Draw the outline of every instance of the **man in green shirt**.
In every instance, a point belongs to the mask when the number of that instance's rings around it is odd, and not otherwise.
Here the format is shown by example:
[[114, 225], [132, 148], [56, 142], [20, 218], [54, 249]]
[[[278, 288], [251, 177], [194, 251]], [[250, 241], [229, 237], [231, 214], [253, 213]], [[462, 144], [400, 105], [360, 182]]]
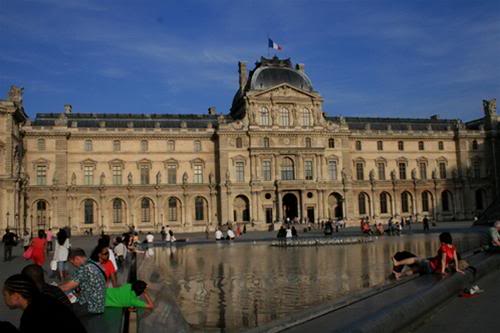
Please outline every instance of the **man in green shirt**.
[[[143, 281], [139, 280], [131, 284], [128, 283], [116, 288], [107, 288], [106, 290], [105, 307], [134, 307], [152, 309], [154, 308], [154, 304], [150, 296], [146, 290], [148, 285]], [[144, 300], [139, 297], [143, 295]]]

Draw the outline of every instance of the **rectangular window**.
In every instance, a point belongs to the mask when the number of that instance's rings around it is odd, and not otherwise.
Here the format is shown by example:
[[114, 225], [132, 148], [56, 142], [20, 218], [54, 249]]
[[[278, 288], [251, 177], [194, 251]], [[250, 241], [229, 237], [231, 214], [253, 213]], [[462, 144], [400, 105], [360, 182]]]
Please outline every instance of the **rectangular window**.
[[479, 161], [474, 161], [473, 166], [473, 174], [474, 178], [481, 178], [481, 165]]
[[356, 164], [356, 179], [359, 180], [364, 180], [364, 167], [363, 163], [359, 162], [357, 163]]
[[304, 175], [306, 180], [312, 180], [313, 178], [313, 162], [310, 160], [306, 160], [304, 163]]
[[377, 150], [379, 151], [383, 151], [383, 141], [377, 141]]
[[235, 171], [236, 181], [239, 182], [243, 182], [245, 181], [244, 168], [244, 162], [240, 161], [237, 161], [235, 164]]
[[47, 166], [43, 165], [38, 165], [36, 171], [37, 169], [37, 185], [46, 185], [46, 180]]
[[446, 163], [442, 162], [439, 163], [439, 168], [440, 178], [442, 179], [446, 179]]
[[92, 166], [84, 166], [84, 185], [93, 185], [93, 173], [94, 167]]
[[333, 160], [329, 160], [328, 163], [328, 172], [330, 180], [337, 180], [337, 161]]
[[148, 141], [146, 140], [142, 140], [141, 143], [141, 151], [143, 152], [147, 152], [148, 150]]
[[424, 143], [423, 141], [419, 141], [418, 143], [418, 147], [420, 151], [423, 151], [424, 149]]
[[118, 140], [114, 140], [113, 143], [113, 150], [114, 152], [118, 152], [121, 151], [121, 142]]
[[403, 151], [404, 149], [404, 142], [402, 141], [398, 141], [398, 149], [399, 151]]
[[379, 162], [378, 164], [377, 162], [378, 175], [378, 179], [380, 180], [384, 180], [386, 179], [385, 174], [385, 163], [381, 162]]
[[262, 162], [262, 176], [264, 181], [270, 181], [272, 180], [271, 175], [271, 161], [267, 160], [263, 161]]
[[170, 139], [167, 143], [167, 150], [170, 151], [175, 151], [175, 141], [171, 140]]
[[89, 152], [91, 152], [93, 149], [92, 145], [92, 141], [90, 140], [85, 140], [84, 145], [84, 151]]
[[167, 168], [168, 184], [176, 184], [177, 174], [177, 166], [174, 164], [169, 164]]
[[399, 179], [404, 180], [406, 180], [406, 163], [399, 163]]
[[201, 152], [202, 148], [201, 143], [200, 141], [195, 141], [194, 144], [194, 151], [197, 152]]
[[198, 184], [202, 184], [203, 182], [203, 174], [202, 165], [194, 165], [194, 183]]
[[38, 151], [45, 151], [46, 148], [45, 139], [41, 139], [41, 138], [37, 140], [37, 145]]
[[427, 167], [426, 163], [422, 162], [419, 163], [420, 175], [420, 179], [425, 180], [427, 179]]
[[439, 141], [438, 144], [438, 149], [440, 150], [444, 150], [444, 143], [443, 141]]
[[355, 148], [357, 151], [361, 151], [362, 149], [362, 145], [361, 140], [360, 142], [359, 140], [355, 142]]
[[140, 184], [143, 185], [148, 185], [150, 182], [150, 169], [148, 165], [141, 165], [140, 168], [140, 180], [141, 180]]
[[121, 165], [113, 165], [112, 168], [112, 177], [113, 185], [122, 185], [122, 169]]

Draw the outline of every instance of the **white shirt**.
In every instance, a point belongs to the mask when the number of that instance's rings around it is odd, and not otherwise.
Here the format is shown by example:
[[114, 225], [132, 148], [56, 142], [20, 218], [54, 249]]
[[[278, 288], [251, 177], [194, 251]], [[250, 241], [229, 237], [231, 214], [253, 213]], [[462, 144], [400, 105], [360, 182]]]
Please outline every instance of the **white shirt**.
[[222, 239], [223, 235], [222, 231], [220, 230], [216, 230], [215, 234], [215, 238], [218, 240]]
[[68, 259], [69, 250], [70, 244], [69, 239], [66, 239], [63, 245], [60, 245], [58, 241], [54, 242], [56, 243], [53, 260], [60, 262], [61, 261], [67, 261]]
[[232, 239], [235, 238], [235, 234], [234, 233], [230, 228], [227, 232], [227, 234], [231, 240]]
[[117, 269], [118, 271], [118, 268], [115, 255], [112, 249], [110, 248], [108, 248], [109, 254], [109, 259], [112, 263], [116, 271]]
[[291, 229], [287, 229], [286, 232], [286, 238], [292, 238], [292, 233]]
[[153, 243], [154, 239], [154, 235], [152, 234], [147, 234], [146, 239], [148, 243]]
[[126, 244], [120, 243], [114, 247], [114, 252], [116, 256], [123, 256], [123, 258], [126, 258], [127, 253], [127, 249], [125, 245]]

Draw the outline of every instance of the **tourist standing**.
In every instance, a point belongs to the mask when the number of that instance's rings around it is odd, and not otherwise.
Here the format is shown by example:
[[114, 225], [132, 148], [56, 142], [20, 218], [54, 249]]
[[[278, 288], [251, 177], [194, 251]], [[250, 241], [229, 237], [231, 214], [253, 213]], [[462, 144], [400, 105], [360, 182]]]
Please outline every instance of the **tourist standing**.
[[429, 230], [429, 220], [427, 216], [424, 216], [423, 221], [423, 230], [424, 232], [428, 232]]
[[4, 244], [4, 262], [9, 261], [12, 259], [12, 248], [17, 245], [17, 235], [12, 232], [7, 228], [5, 233], [2, 239], [2, 241]]
[[230, 240], [234, 240], [235, 238], [235, 234], [231, 228], [232, 227], [228, 227], [227, 234], [227, 239]]
[[117, 236], [116, 240], [116, 244], [113, 250], [115, 255], [118, 268], [124, 267], [123, 266], [124, 262], [125, 262], [128, 250], [122, 238]]
[[146, 236], [146, 241], [149, 245], [153, 245], [152, 244], [154, 241], [154, 235], [150, 232], [148, 232]]
[[56, 236], [56, 244], [54, 253], [53, 260], [57, 262], [57, 269], [59, 278], [62, 283], [67, 273], [67, 269], [66, 264], [68, 257], [70, 245], [69, 239], [64, 229], [60, 229]]
[[110, 251], [108, 247], [102, 244], [98, 244], [93, 251], [90, 257], [91, 261], [98, 263], [100, 267], [104, 272], [106, 279], [107, 285], [110, 285], [116, 288], [117, 284], [116, 273], [116, 269], [112, 262], [110, 261], [109, 256]]
[[38, 233], [38, 237], [32, 239], [30, 247], [31, 245], [32, 249], [32, 254], [31, 258], [35, 264], [42, 266], [44, 265], [46, 258], [46, 244], [47, 244], [45, 232], [43, 230], [39, 230]]
[[292, 226], [291, 229], [292, 237], [293, 239], [297, 239], [298, 238], [298, 234], [296, 229], [295, 226]]
[[292, 236], [292, 231], [290, 227], [290, 225], [287, 225], [286, 231], [286, 235], [285, 236], [287, 241], [292, 239], [293, 235]]
[[24, 251], [26, 251], [30, 245], [31, 240], [31, 236], [29, 230], [25, 230], [23, 236], [23, 245]]
[[80, 290], [77, 303], [73, 304], [73, 309], [78, 316], [81, 317], [86, 315], [101, 314], [104, 312], [105, 292], [106, 285], [105, 274], [98, 264], [87, 258], [87, 257], [83, 249], [77, 248], [71, 250], [68, 257], [68, 260], [76, 269], [70, 280], [60, 285], [61, 289], [66, 292], [79, 287]]
[[171, 244], [172, 243], [176, 241], [175, 235], [174, 237], [174, 232], [169, 227], [168, 234], [170, 236], [167, 236], [167, 242], [168, 240]]
[[164, 243], [165, 242], [167, 235], [164, 225], [163, 227], [162, 225], [160, 233], [161, 237], [161, 239]]
[[53, 250], [53, 234], [51, 228], [49, 228], [46, 232], [47, 248], [47, 252], [49, 252]]

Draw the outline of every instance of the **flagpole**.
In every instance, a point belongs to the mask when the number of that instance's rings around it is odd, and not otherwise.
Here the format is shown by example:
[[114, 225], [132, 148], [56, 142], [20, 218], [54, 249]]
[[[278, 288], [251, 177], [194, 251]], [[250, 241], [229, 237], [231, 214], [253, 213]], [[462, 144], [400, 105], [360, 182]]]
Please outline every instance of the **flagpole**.
[[268, 45], [267, 48], [267, 57], [269, 58], [270, 57], [269, 52], [269, 34], [267, 34], [267, 39], [268, 39], [266, 44]]

